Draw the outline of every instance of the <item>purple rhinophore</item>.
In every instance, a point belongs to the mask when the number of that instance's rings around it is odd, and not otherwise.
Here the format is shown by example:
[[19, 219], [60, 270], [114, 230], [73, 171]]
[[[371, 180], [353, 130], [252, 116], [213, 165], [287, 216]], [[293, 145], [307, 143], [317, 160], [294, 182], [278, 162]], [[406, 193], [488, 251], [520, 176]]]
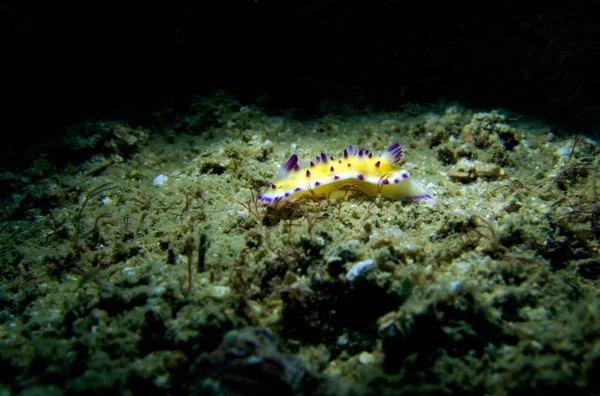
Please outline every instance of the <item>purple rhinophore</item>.
[[330, 172], [334, 172], [334, 168], [332, 165], [330, 168]]
[[343, 152], [344, 159], [347, 159], [349, 155], [348, 152], [348, 150], [346, 149], [344, 149], [344, 154]]
[[364, 176], [362, 174], [358, 174], [357, 179], [362, 181], [363, 179], [364, 181]]
[[378, 161], [374, 164], [375, 168], [379, 168], [381, 163], [382, 162]]
[[314, 183], [314, 186], [317, 187], [321, 185], [321, 183], [317, 181], [317, 182]]
[[306, 177], [310, 177], [311, 175], [311, 174], [310, 170], [306, 170]]
[[327, 163], [327, 156], [326, 154], [322, 152], [321, 155], [321, 160], [323, 163]]
[[288, 160], [281, 168], [280, 170], [280, 174], [285, 174], [289, 172], [293, 169], [298, 165], [298, 156], [294, 153]]

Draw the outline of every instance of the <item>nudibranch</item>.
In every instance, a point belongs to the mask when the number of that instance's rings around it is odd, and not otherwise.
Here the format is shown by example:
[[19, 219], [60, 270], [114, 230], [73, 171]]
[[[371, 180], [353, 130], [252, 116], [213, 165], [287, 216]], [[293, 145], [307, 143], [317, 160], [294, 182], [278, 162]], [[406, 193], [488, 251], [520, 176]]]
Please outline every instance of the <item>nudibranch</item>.
[[258, 199], [262, 202], [275, 205], [284, 204], [306, 195], [330, 197], [342, 196], [347, 193], [349, 186], [354, 190], [359, 190], [370, 196], [380, 196], [393, 199], [412, 200], [432, 199], [429, 193], [421, 186], [412, 180], [408, 171], [400, 169], [398, 165], [403, 153], [399, 144], [395, 143], [385, 149], [383, 153], [379, 156], [368, 150], [361, 149], [357, 151], [351, 145], [343, 151], [343, 156], [337, 159], [324, 153], [316, 156], [315, 161], [311, 161], [308, 167], [300, 168], [298, 156], [294, 153], [280, 169], [276, 179], [273, 183], [269, 184], [268, 191], [258, 195]]

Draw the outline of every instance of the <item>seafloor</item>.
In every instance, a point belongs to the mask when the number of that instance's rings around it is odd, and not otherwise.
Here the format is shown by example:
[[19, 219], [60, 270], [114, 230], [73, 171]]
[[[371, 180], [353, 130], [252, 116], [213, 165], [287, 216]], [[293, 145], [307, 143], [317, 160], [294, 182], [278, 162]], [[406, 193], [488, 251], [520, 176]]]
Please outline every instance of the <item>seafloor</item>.
[[[247, 394], [530, 394], [561, 390], [579, 394], [598, 394], [600, 351], [599, 256], [600, 216], [597, 144], [575, 133], [559, 137], [548, 127], [505, 112], [473, 110], [456, 105], [404, 106], [396, 112], [324, 116], [310, 121], [266, 114], [257, 106], [244, 106], [222, 92], [200, 99], [174, 122], [141, 127], [116, 120], [75, 125], [62, 137], [63, 156], [73, 156], [72, 164], [57, 167], [51, 156], [43, 156], [27, 170], [4, 169], [0, 179], [5, 196], [2, 203], [0, 282], [0, 392], [51, 395], [80, 393]], [[338, 156], [349, 144], [377, 152], [397, 141], [404, 147], [404, 168], [435, 197], [429, 201], [405, 202], [365, 196], [355, 191], [342, 198], [310, 197], [278, 211], [256, 202], [256, 197], [292, 153], [297, 153], [303, 165], [322, 151]]]

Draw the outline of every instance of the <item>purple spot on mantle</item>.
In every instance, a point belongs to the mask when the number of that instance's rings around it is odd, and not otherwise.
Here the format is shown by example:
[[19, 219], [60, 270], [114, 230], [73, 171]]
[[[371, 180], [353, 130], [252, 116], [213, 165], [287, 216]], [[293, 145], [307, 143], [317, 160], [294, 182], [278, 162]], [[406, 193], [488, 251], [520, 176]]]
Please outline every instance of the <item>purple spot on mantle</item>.
[[319, 182], [315, 182], [314, 185], [316, 187], [320, 186], [322, 184]]
[[303, 190], [299, 187], [298, 187], [294, 189], [294, 192], [297, 192]]
[[385, 180], [382, 180], [381, 184], [388, 185], [390, 183], [388, 179], [383, 179]]
[[401, 177], [403, 178], [401, 179], [405, 179], [409, 176], [405, 173], [402, 173]]
[[334, 180], [339, 180], [340, 179], [339, 176], [335, 175], [334, 178]]
[[399, 180], [398, 179], [394, 179], [394, 184], [398, 184], [399, 182]]
[[364, 176], [361, 174], [360, 173], [357, 177], [357, 179], [362, 181], [363, 179], [364, 181]]
[[306, 170], [306, 177], [310, 177], [311, 175], [311, 174], [310, 170]]
[[290, 195], [289, 191], [288, 193], [287, 191], [284, 195], [285, 197], [289, 197]]
[[348, 150], [344, 149], [344, 154], [343, 152], [344, 159], [347, 159], [349, 155], [348, 154]]
[[334, 172], [334, 168], [332, 165], [330, 168], [330, 172]]
[[322, 152], [321, 155], [321, 160], [323, 163], [327, 163], [327, 156], [326, 154]]
[[338, 163], [341, 164], [342, 164], [342, 160], [338, 160]]
[[378, 161], [374, 164], [376, 168], [380, 168], [379, 167], [381, 163], [382, 162]]
[[274, 189], [276, 189], [277, 188], [275, 184], [271, 184], [271, 188]]
[[311, 161], [310, 163], [310, 167], [315, 167], [315, 164]]

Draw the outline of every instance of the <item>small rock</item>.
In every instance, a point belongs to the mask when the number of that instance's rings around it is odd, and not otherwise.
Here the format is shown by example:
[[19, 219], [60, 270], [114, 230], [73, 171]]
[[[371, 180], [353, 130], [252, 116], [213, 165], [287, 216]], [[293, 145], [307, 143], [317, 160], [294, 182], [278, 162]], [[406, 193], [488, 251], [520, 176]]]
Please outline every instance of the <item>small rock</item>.
[[359, 356], [359, 362], [364, 365], [371, 364], [372, 364], [375, 362], [375, 358], [372, 353], [366, 352], [362, 352]]

